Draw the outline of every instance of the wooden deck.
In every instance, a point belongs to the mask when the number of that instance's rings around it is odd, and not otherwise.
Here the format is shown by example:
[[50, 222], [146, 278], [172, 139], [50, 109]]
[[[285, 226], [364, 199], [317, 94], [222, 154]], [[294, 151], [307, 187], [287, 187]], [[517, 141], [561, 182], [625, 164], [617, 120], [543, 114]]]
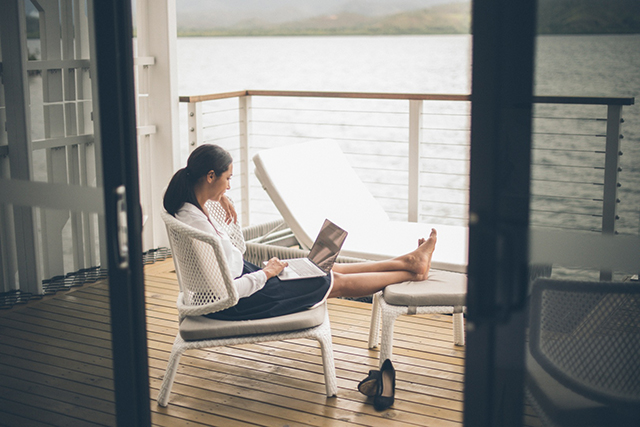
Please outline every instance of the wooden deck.
[[[377, 363], [378, 351], [367, 349], [370, 306], [365, 303], [331, 299], [329, 307], [339, 391], [336, 398], [326, 398], [319, 347], [314, 340], [297, 340], [187, 352], [182, 358], [168, 408], [160, 408], [155, 401], [177, 327], [175, 303], [177, 284], [171, 259], [145, 267], [152, 421], [156, 426], [265, 425], [457, 426], [462, 425], [462, 408], [465, 348], [453, 346], [451, 317], [442, 315], [405, 316], [398, 319], [395, 330], [394, 361], [397, 371], [396, 404], [385, 412], [376, 412], [368, 399], [357, 391], [356, 385]], [[0, 313], [0, 425], [114, 425], [109, 315], [107, 298], [108, 284], [101, 282]], [[530, 408], [526, 408], [525, 425], [539, 425]]]

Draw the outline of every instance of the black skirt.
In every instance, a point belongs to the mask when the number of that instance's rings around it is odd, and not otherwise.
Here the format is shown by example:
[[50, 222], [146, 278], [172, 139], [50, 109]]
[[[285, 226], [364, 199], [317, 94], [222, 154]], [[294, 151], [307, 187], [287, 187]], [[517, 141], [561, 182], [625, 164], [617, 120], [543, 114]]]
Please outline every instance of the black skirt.
[[[322, 277], [282, 281], [276, 277], [269, 279], [263, 288], [250, 296], [239, 299], [236, 305], [221, 311], [204, 315], [209, 318], [223, 320], [252, 320], [279, 316], [293, 313], [310, 308], [326, 299], [331, 289], [332, 283], [332, 274]], [[259, 266], [244, 261], [243, 275], [260, 270]]]

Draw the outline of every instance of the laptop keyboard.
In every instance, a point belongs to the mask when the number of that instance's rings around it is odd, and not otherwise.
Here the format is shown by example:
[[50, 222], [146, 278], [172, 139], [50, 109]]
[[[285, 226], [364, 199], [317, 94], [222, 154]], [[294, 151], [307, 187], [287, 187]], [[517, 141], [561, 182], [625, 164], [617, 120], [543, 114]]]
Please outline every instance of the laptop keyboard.
[[316, 274], [318, 273], [317, 267], [316, 267], [311, 264], [307, 262], [297, 262], [289, 264], [289, 268], [299, 275], [303, 275]]

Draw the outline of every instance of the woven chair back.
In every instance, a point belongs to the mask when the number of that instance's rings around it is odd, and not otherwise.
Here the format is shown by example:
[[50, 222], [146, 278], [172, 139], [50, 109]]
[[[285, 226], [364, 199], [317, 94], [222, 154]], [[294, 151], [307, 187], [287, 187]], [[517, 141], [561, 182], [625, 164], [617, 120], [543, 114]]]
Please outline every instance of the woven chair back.
[[[246, 252], [246, 247], [241, 225], [239, 221], [227, 223], [226, 218], [226, 213], [219, 202], [215, 202], [210, 200], [205, 203], [205, 207], [209, 212], [210, 216], [229, 236], [233, 245], [243, 254]], [[229, 200], [233, 206], [233, 201], [229, 199]]]
[[619, 406], [640, 405], [640, 286], [632, 282], [585, 282], [538, 279], [534, 285], [531, 303], [530, 349], [537, 362], [563, 385], [596, 401]]
[[166, 212], [162, 212], [162, 217], [165, 223], [170, 242], [181, 294], [178, 301], [179, 317], [200, 315], [218, 311], [237, 304], [238, 296], [226, 260], [219, 237], [198, 230], [181, 222]]

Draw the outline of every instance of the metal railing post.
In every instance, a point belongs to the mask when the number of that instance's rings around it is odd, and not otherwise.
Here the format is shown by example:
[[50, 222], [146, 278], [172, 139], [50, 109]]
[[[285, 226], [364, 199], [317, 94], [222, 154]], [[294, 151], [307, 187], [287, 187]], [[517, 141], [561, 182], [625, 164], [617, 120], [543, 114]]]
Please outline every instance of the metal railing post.
[[[618, 176], [620, 170], [619, 165], [619, 158], [621, 154], [620, 147], [622, 115], [622, 105], [608, 105], [607, 116], [604, 181], [603, 198], [602, 223], [602, 234], [615, 234], [615, 224], [617, 219], [618, 189], [619, 185]], [[600, 281], [608, 281], [612, 280], [612, 271], [600, 271]]]
[[190, 102], [188, 105], [188, 126], [189, 132], [188, 136], [189, 144], [189, 154], [203, 142], [202, 120], [202, 102]]
[[243, 227], [250, 226], [250, 141], [252, 116], [251, 105], [252, 100], [251, 96], [239, 96], [239, 131], [241, 178], [242, 185], [241, 190], [241, 218]]
[[420, 206], [420, 164], [422, 120], [423, 100], [410, 100], [409, 111], [409, 138], [408, 161], [408, 222], [419, 222]]

